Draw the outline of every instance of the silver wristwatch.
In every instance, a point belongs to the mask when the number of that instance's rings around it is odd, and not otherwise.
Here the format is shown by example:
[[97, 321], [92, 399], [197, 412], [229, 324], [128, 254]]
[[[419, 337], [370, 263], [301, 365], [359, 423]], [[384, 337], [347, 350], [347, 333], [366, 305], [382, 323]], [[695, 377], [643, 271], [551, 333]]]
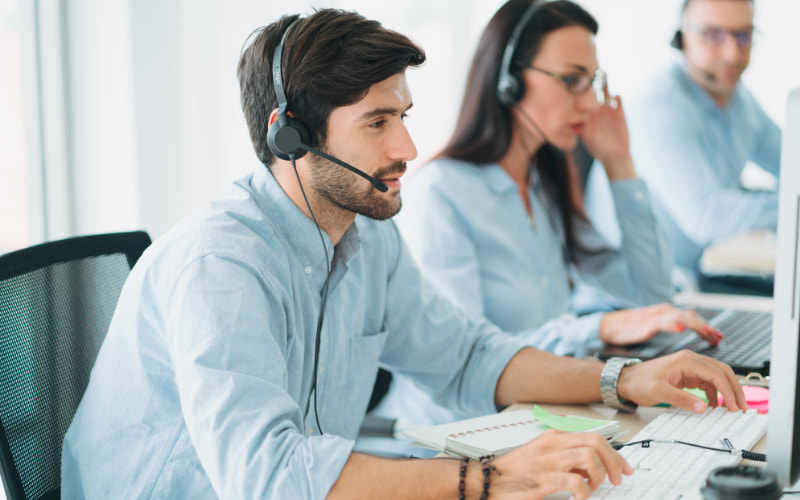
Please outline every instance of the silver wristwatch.
[[634, 412], [638, 405], [630, 401], [621, 401], [618, 395], [617, 388], [618, 381], [621, 371], [624, 367], [634, 365], [640, 363], [641, 359], [633, 358], [613, 357], [607, 360], [601, 375], [601, 391], [603, 403], [610, 407], [626, 412]]

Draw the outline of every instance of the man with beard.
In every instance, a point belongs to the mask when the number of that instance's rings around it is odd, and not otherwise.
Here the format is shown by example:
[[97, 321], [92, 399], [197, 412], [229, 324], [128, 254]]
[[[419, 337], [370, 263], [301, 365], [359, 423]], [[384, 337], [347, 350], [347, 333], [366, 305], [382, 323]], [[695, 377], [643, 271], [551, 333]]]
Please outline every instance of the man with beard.
[[[778, 177], [781, 132], [741, 82], [740, 77], [749, 64], [754, 32], [754, 2], [750, 0], [684, 0], [680, 28], [674, 35], [671, 45], [680, 51], [680, 58], [645, 82], [640, 93], [633, 96], [626, 106], [631, 140], [631, 150], [639, 175], [646, 180], [653, 195], [656, 214], [672, 249], [676, 263], [696, 278], [700, 278], [699, 260], [704, 250], [712, 241], [759, 229], [775, 230], [777, 226], [777, 192], [748, 191], [742, 187], [741, 175], [747, 161], [753, 162]], [[602, 169], [592, 169], [587, 195], [593, 221], [614, 241], [619, 233], [613, 223], [613, 209], [608, 206], [600, 208], [607, 196], [607, 185]]]
[[474, 413], [489, 413], [517, 401], [572, 402], [604, 401], [616, 407], [667, 402], [700, 412], [705, 403], [680, 388], [701, 387], [711, 394], [720, 389], [729, 409], [745, 408], [744, 396], [730, 368], [690, 352], [630, 366], [559, 357], [524, 346], [485, 321], [471, 322], [421, 278], [390, 217], [400, 209], [399, 178], [417, 153], [403, 122], [412, 101], [404, 71], [425, 61], [422, 50], [405, 37], [353, 13], [322, 9], [305, 19], [289, 15], [258, 31], [239, 61], [242, 104], [257, 154], [264, 166], [235, 184], [228, 196], [160, 238], [143, 255], [129, 277], [85, 395], [66, 436], [62, 456], [62, 497], [67, 498], [459, 498], [477, 498], [491, 487], [492, 499], [524, 494], [533, 499], [564, 488], [583, 499], [608, 475], [616, 485], [633, 469], [597, 434], [548, 434], [485, 464], [455, 460], [392, 460], [353, 452], [354, 440], [364, 415], [379, 365], [407, 374], [443, 403]]

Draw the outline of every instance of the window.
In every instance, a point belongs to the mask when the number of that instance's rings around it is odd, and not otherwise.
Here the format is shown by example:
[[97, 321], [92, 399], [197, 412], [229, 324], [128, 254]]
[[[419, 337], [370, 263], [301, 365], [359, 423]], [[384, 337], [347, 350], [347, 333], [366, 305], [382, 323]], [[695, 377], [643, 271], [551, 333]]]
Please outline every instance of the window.
[[31, 241], [27, 160], [26, 149], [25, 119], [24, 115], [22, 37], [21, 22], [22, 24], [21, 0], [0, 0], [0, 76], [0, 124], [0, 254], [29, 245]]

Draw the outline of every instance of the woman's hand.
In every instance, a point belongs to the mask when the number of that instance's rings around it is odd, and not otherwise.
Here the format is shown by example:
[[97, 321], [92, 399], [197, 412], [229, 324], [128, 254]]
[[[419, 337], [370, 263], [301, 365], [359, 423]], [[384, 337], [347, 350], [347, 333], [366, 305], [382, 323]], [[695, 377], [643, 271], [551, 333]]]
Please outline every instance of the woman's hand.
[[688, 329], [693, 330], [706, 339], [711, 345], [716, 346], [723, 338], [723, 334], [718, 330], [710, 325], [692, 309], [680, 309], [666, 303], [656, 305], [632, 309], [611, 312], [603, 315], [600, 324], [600, 337], [603, 342], [616, 345], [623, 345], [640, 343], [650, 339], [658, 333], [664, 331], [679, 333]]
[[610, 96], [607, 84], [604, 89], [605, 95], [605, 103], [589, 116], [582, 137], [582, 141], [592, 155], [602, 163], [610, 180], [636, 177], [630, 153], [628, 129], [620, 96]]

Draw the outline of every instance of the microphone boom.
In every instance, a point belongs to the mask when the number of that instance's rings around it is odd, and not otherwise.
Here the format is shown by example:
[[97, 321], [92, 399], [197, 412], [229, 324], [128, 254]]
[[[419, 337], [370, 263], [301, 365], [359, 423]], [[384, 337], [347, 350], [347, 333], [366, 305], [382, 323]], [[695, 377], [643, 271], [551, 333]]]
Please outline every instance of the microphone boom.
[[388, 186], [384, 183], [370, 176], [361, 170], [345, 162], [312, 147], [306, 145], [301, 142], [298, 146], [305, 150], [343, 167], [362, 177], [371, 183], [375, 188], [381, 192], [388, 192]]

